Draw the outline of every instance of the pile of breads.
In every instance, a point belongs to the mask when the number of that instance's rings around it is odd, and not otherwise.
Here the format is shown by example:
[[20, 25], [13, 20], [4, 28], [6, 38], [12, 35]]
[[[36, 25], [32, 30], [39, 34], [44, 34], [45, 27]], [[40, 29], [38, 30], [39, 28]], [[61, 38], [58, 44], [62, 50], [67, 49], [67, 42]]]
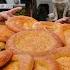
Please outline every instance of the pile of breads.
[[70, 24], [64, 23], [63, 24], [54, 22], [46, 21], [38, 21], [35, 19], [31, 17], [25, 16], [12, 16], [14, 17], [10, 17], [5, 23], [6, 24], [0, 24], [0, 70], [70, 70]]

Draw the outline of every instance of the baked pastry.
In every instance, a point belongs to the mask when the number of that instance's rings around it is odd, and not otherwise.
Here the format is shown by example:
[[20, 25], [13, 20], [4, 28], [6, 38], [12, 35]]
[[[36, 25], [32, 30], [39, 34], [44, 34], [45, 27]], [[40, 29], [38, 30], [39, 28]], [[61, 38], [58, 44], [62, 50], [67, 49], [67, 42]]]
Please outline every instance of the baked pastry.
[[70, 70], [70, 47], [60, 47], [62, 48], [57, 48], [50, 51], [49, 51], [48, 55], [55, 59], [55, 60], [60, 64], [61, 68], [60, 70]]
[[33, 68], [34, 61], [32, 57], [31, 56], [26, 54], [25, 56], [25, 54], [21, 55], [23, 54], [19, 54], [17, 55], [13, 55], [13, 56], [10, 62], [4, 67], [3, 68], [2, 70], [32, 70]]
[[56, 61], [49, 57], [46, 58], [40, 57], [36, 58], [35, 61], [34, 70], [60, 70], [60, 66], [59, 65]]
[[66, 46], [70, 46], [70, 30], [65, 30], [67, 31], [64, 31], [65, 43]]
[[6, 25], [0, 25], [0, 41], [5, 42], [6, 42], [9, 37], [14, 34], [14, 32], [8, 29]]
[[5, 49], [5, 45], [7, 45], [3, 42], [0, 42], [0, 51], [1, 51]]
[[64, 37], [62, 25], [61, 23], [58, 23], [46, 21], [40, 21], [39, 25], [38, 23], [37, 26], [39, 28], [45, 28], [53, 32], [60, 38], [63, 43], [66, 43], [64, 41]]
[[38, 29], [46, 28], [51, 30], [53, 26], [55, 23], [54, 22], [44, 21], [39, 21], [35, 23], [34, 22], [34, 26]]
[[33, 29], [33, 27], [32, 27], [34, 23], [36, 23], [38, 21], [34, 19], [34, 18], [26, 16], [15, 16], [10, 18], [9, 18], [6, 23], [7, 26], [12, 30], [16, 32], [18, 32], [25, 29]]
[[64, 39], [65, 37], [64, 41], [65, 39], [65, 44], [66, 46], [70, 46], [70, 24], [62, 24], [63, 27]]
[[62, 43], [61, 43], [59, 38], [57, 38], [55, 34], [52, 33], [46, 29], [47, 30], [44, 29], [40, 30], [42, 29], [38, 30], [27, 30], [19, 32], [15, 34], [11, 37], [10, 37], [6, 43], [7, 48], [9, 48], [13, 49], [14, 53], [19, 53], [20, 51], [28, 53], [32, 55], [36, 56], [39, 55], [37, 56], [41, 55], [45, 55], [47, 52], [47, 51], [53, 48], [60, 47], [62, 47]]
[[55, 23], [54, 22], [46, 21], [39, 21], [38, 25], [39, 23], [40, 25], [40, 27], [44, 27], [48, 29], [51, 29]]
[[12, 51], [8, 49], [9, 50], [6, 50], [0, 51], [0, 68], [4, 66], [12, 57]]
[[70, 29], [70, 24], [61, 24], [63, 27], [64, 32], [66, 29]]

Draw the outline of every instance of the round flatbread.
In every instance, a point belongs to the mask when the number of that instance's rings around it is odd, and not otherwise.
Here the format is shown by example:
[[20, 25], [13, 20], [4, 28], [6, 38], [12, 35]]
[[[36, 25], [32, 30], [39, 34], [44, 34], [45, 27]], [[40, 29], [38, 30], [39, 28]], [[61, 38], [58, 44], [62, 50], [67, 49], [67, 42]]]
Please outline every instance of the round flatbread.
[[40, 30], [42, 29], [38, 30], [28, 30], [22, 31], [18, 33], [17, 33], [10, 38], [7, 42], [6, 44], [7, 48], [9, 48], [14, 49], [12, 50], [16, 53], [21, 51], [20, 50], [23, 52], [26, 52], [32, 55], [44, 55], [48, 52], [47, 51], [53, 48], [60, 47], [62, 47], [62, 43], [61, 43], [59, 38], [57, 38], [57, 36], [49, 31], [44, 29]]
[[59, 65], [56, 61], [49, 57], [45, 58], [43, 57], [39, 57], [35, 59], [35, 63], [34, 70], [60, 70], [60, 66]]
[[10, 18], [9, 18], [6, 23], [7, 26], [12, 30], [16, 32], [18, 32], [22, 30], [29, 29], [33, 29], [33, 27], [32, 27], [34, 23], [36, 23], [38, 21], [34, 19], [34, 18], [26, 16], [15, 16]]
[[70, 46], [70, 24], [62, 24], [63, 28], [64, 39], [65, 43], [66, 46]]
[[42, 29], [40, 28], [45, 28], [53, 32], [60, 38], [64, 45], [64, 42], [65, 44], [63, 31], [62, 24], [60, 23], [58, 23], [46, 21], [41, 21], [37, 23], [35, 23], [35, 28], [36, 26], [39, 30], [39, 28]]
[[12, 51], [8, 49], [9, 50], [6, 50], [0, 51], [0, 68], [7, 64], [8, 61], [11, 60], [12, 56]]
[[12, 59], [11, 60], [6, 66], [1, 69], [3, 70], [32, 70], [33, 68], [34, 61], [32, 57], [30, 55], [24, 54], [19, 54], [17, 55], [13, 55]]
[[70, 70], [70, 47], [62, 47], [64, 48], [60, 47], [62, 48], [57, 48], [50, 51], [48, 52], [50, 53], [46, 53], [53, 58], [58, 62], [61, 67], [61, 69], [59, 70]]
[[0, 25], [0, 41], [2, 42], [6, 42], [9, 37], [15, 33], [9, 29], [8, 28], [6, 25]]

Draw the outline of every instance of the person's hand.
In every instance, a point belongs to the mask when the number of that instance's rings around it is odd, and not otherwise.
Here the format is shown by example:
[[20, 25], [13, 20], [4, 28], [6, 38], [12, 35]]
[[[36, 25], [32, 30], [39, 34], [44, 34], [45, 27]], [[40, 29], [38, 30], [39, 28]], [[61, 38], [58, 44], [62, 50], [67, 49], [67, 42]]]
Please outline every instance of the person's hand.
[[66, 17], [62, 18], [58, 20], [54, 21], [56, 22], [61, 23], [70, 23], [70, 17]]
[[10, 17], [14, 16], [14, 15], [16, 12], [21, 10], [23, 8], [21, 7], [17, 7], [10, 10], [6, 11], [0, 13], [0, 21], [6, 19], [8, 19]]

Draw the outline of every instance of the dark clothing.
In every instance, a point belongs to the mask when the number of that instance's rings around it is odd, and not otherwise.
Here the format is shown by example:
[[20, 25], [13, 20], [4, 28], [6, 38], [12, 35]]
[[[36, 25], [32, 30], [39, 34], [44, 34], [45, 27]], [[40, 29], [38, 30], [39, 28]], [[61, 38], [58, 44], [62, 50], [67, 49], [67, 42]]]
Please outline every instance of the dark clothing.
[[49, 12], [49, 8], [48, 4], [40, 4], [37, 11], [37, 19], [40, 21], [46, 21], [48, 17]]
[[5, 3], [6, 3], [6, 0], [0, 0], [0, 4]]
[[26, 13], [28, 16], [32, 16], [32, 17], [36, 18], [37, 12], [37, 5], [36, 0], [25, 0], [26, 6]]
[[24, 2], [25, 4], [25, 0], [20, 0], [22, 5]]

